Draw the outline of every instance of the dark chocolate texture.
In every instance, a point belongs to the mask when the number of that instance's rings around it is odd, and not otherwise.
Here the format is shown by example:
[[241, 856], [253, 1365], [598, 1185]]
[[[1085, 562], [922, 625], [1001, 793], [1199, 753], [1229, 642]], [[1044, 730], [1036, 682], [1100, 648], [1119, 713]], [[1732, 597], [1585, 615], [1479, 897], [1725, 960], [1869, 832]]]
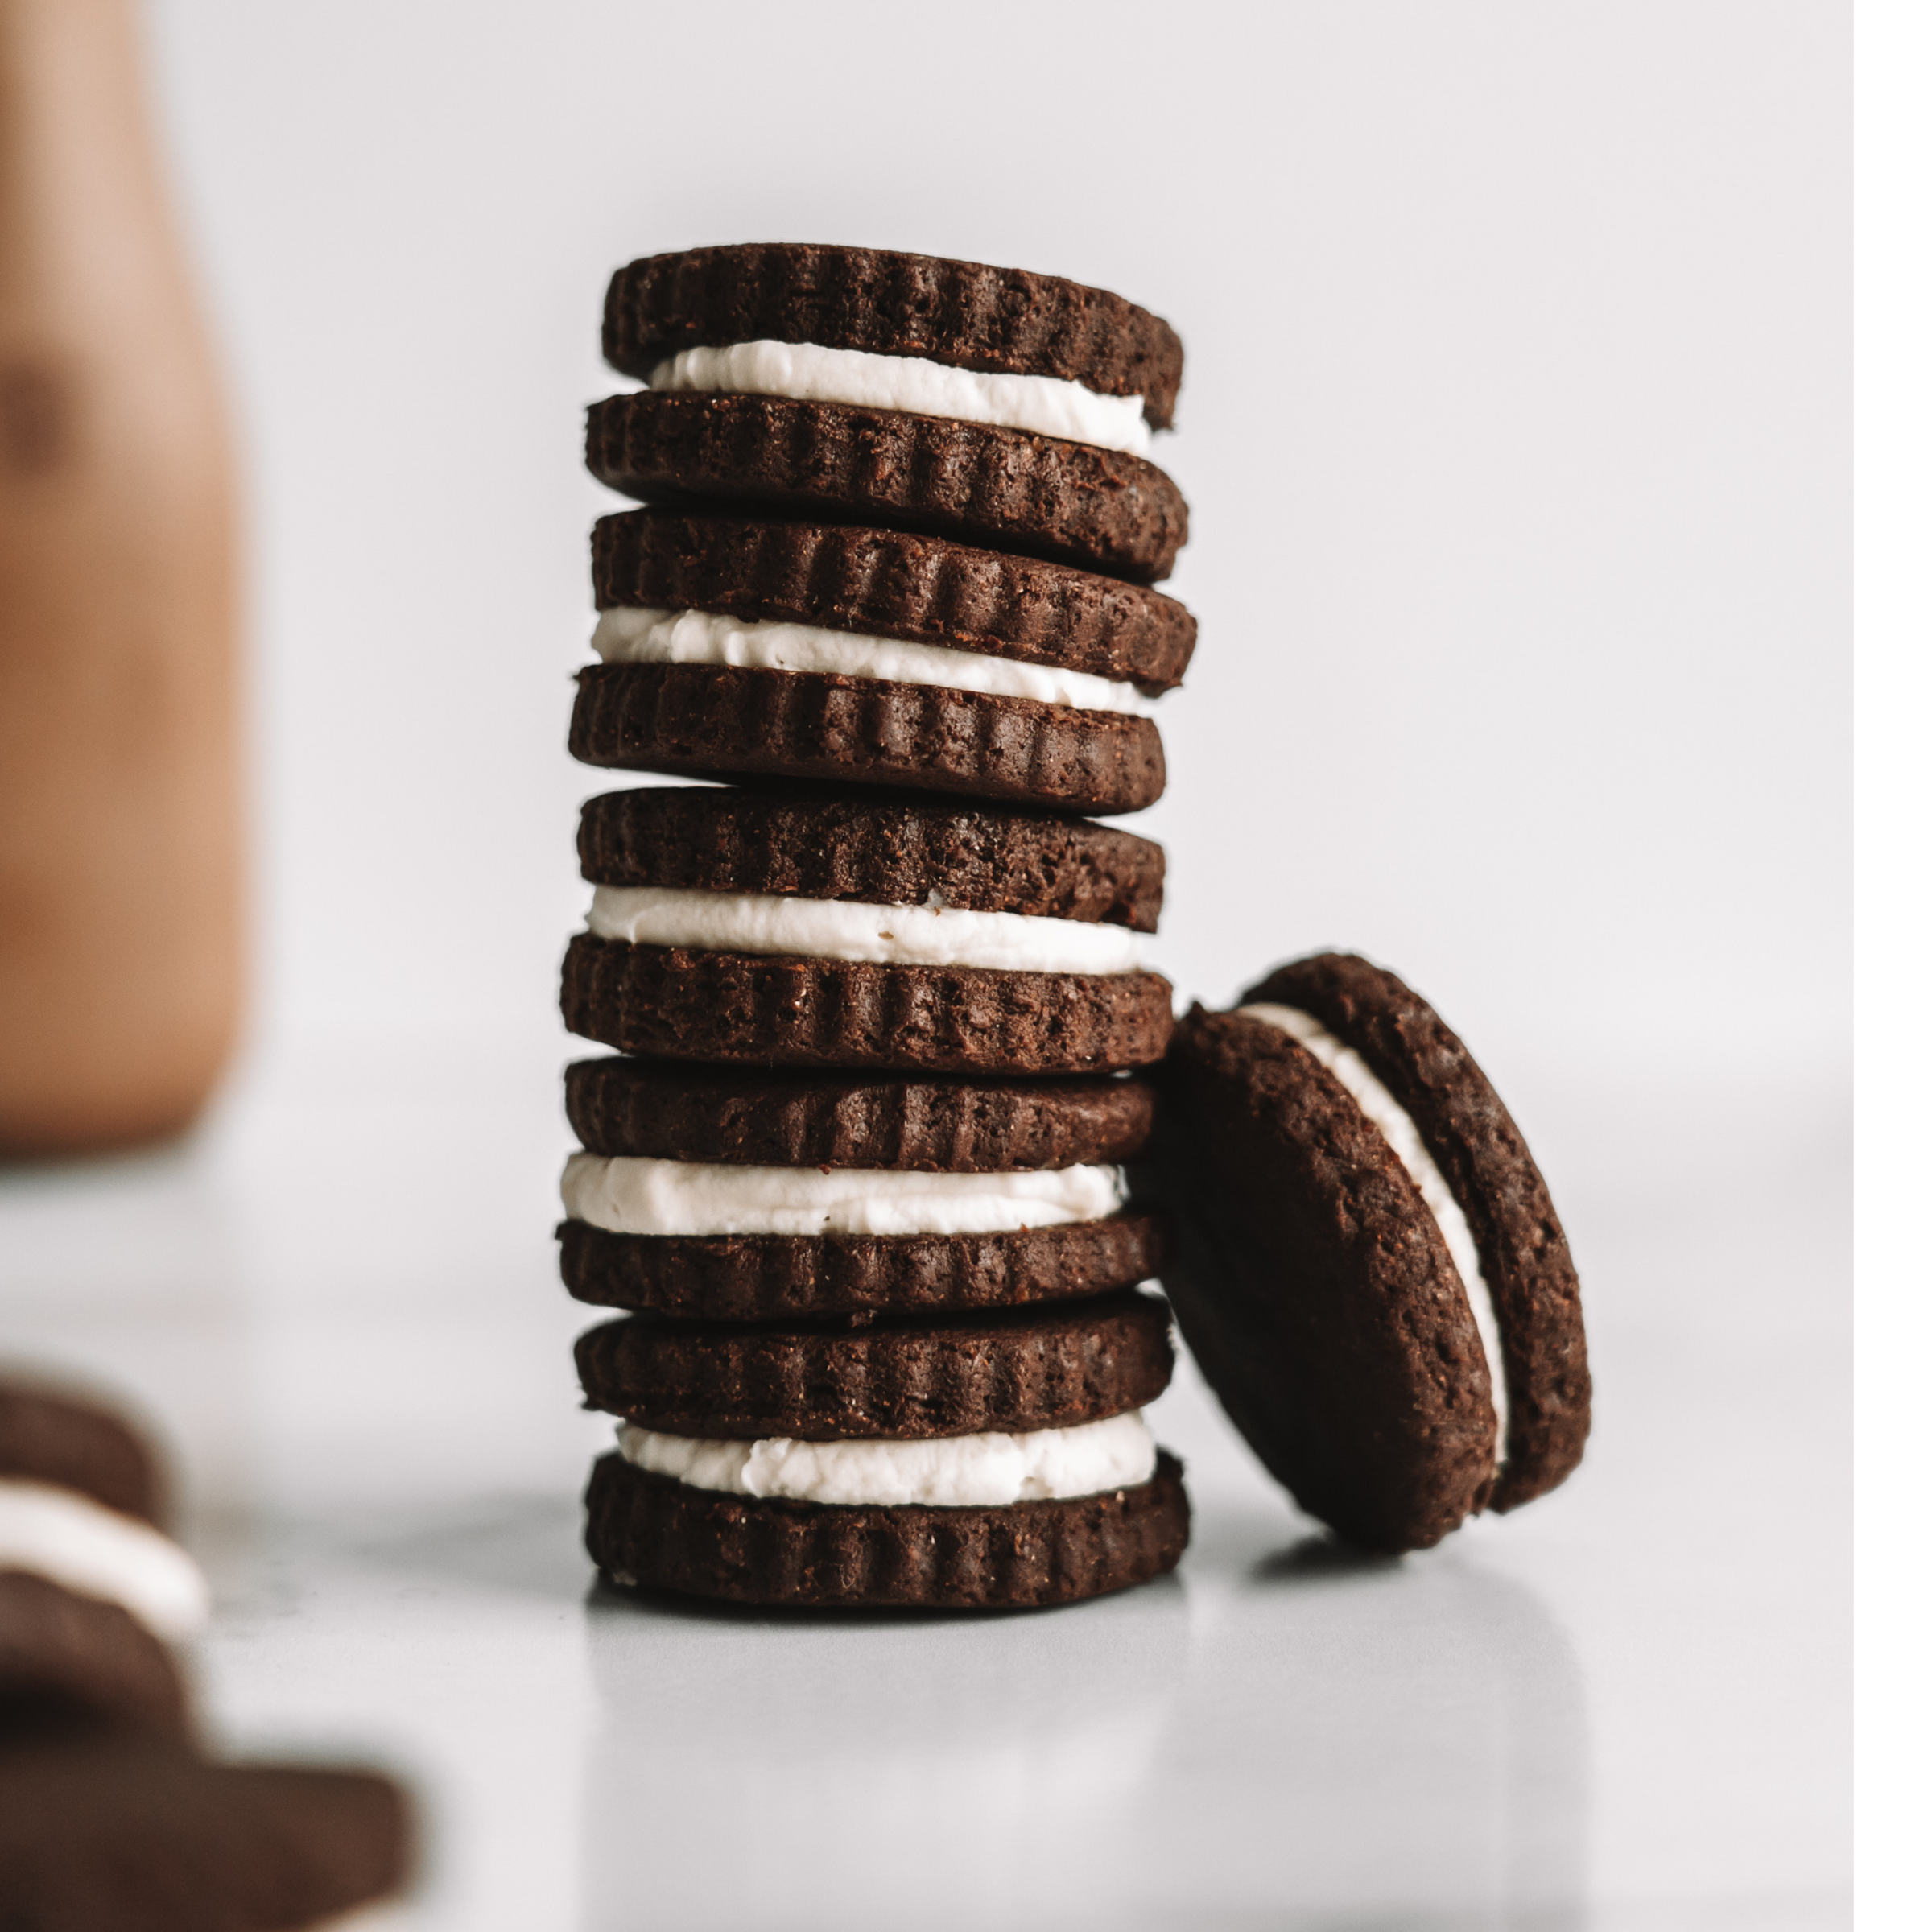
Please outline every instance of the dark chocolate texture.
[[605, 398], [589, 407], [585, 461], [601, 482], [641, 501], [748, 507], [811, 520], [827, 518], [922, 530], [974, 546], [1021, 552], [1146, 584], [1168, 576], [1187, 537], [1187, 506], [1172, 478], [1151, 462], [1129, 453], [993, 426], [840, 404], [739, 394], [637, 392]]
[[1130, 1211], [1090, 1222], [976, 1235], [680, 1237], [617, 1235], [573, 1220], [559, 1225], [562, 1273], [570, 1294], [587, 1303], [646, 1311], [668, 1319], [745, 1322], [866, 1320], [881, 1315], [960, 1311], [1067, 1300], [1131, 1286], [1160, 1272], [1166, 1253], [1164, 1224], [1156, 1216]]
[[1492, 1484], [1496, 1426], [1480, 1339], [1455, 1265], [1419, 1192], [1382, 1137], [1332, 1075], [1290, 1036], [1260, 1020], [1194, 1009], [1178, 1030], [1166, 1067], [1143, 1198], [1170, 1209], [1177, 1247], [1163, 1274], [1183, 1333], [1231, 1418], [1301, 1506], [1357, 1543], [1386, 1551], [1434, 1544], [1487, 1500]]
[[626, 1052], [676, 1059], [770, 1066], [871, 1067], [988, 1075], [1088, 1074], [1150, 1065], [1161, 1059], [1173, 1030], [1170, 984], [1152, 972], [1099, 976], [890, 965], [633, 945], [579, 934], [570, 941], [563, 964], [561, 1008], [571, 1031]]
[[595, 796], [583, 808], [577, 844], [583, 877], [597, 884], [786, 895], [888, 906], [937, 906], [1156, 929], [1164, 886], [1165, 857], [1159, 844], [1117, 829], [1072, 819], [951, 804], [682, 786], [639, 787]]
[[1179, 684], [1195, 646], [1195, 621], [1182, 604], [1154, 590], [1103, 575], [908, 531], [648, 508], [600, 518], [592, 535], [592, 581], [597, 608], [696, 609], [749, 620], [797, 623], [1057, 667], [1139, 687], [1151, 696]]
[[1156, 801], [1166, 786], [1164, 749], [1153, 720], [1126, 713], [1078, 710], [1027, 699], [828, 674], [687, 664], [599, 664], [580, 671], [568, 737], [571, 755], [589, 765], [719, 779], [795, 779], [954, 795], [1051, 811], [1111, 814], [1140, 810]]
[[1129, 1290], [1088, 1301], [931, 1320], [895, 1319], [861, 1329], [785, 1329], [666, 1323], [634, 1317], [604, 1324], [579, 1338], [575, 1353], [588, 1405], [666, 1434], [713, 1439], [921, 1438], [1075, 1426], [1144, 1406], [1166, 1388], [1174, 1364], [1166, 1302]]
[[575, 1062], [565, 1073], [565, 1105], [572, 1126], [586, 1149], [596, 1154], [765, 1166], [867, 1167], [940, 1172], [1005, 1172], [1124, 1161], [1141, 1150], [1153, 1124], [1153, 1088], [1137, 1077], [1062, 1080], [923, 1079], [829, 1072], [774, 1073], [609, 1055]]
[[802, 1608], [1023, 1608], [1060, 1604], [1142, 1583], [1174, 1568], [1188, 1541], [1189, 1510], [1178, 1460], [1162, 1451], [1149, 1482], [1085, 1497], [1017, 1503], [1002, 1507], [837, 1506], [702, 1492], [636, 1468], [613, 1452], [596, 1463], [587, 1496], [587, 1548], [601, 1568], [621, 1583], [752, 1604]]

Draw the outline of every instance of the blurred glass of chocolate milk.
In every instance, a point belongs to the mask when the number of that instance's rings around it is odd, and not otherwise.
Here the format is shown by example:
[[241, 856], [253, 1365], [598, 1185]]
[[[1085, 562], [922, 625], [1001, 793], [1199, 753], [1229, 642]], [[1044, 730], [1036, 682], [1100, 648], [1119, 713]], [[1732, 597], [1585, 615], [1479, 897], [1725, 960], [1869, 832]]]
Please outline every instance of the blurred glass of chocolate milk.
[[237, 732], [235, 545], [230, 469], [214, 369], [167, 207], [143, 98], [141, 49], [126, 0], [0, 0], [0, 1154], [56, 1154], [136, 1144], [175, 1133], [195, 1117], [218, 1077], [237, 1031], [241, 988], [241, 836]]

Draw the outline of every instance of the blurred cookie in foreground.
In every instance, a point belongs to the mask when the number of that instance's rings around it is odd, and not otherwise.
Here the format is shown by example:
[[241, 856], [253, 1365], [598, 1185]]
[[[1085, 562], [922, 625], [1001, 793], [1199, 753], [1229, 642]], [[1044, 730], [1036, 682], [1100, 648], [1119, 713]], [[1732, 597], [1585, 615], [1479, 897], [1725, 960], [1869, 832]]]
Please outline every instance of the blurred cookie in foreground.
[[319, 1926], [397, 1889], [407, 1864], [410, 1827], [402, 1793], [390, 1780], [374, 1773], [295, 1766], [213, 1764], [180, 1744], [136, 1732], [75, 1728], [0, 1736], [0, 1924], [110, 1932], [259, 1932]]
[[188, 1727], [187, 1699], [171, 1647], [198, 1633], [208, 1612], [207, 1588], [194, 1563], [163, 1531], [163, 1486], [155, 1456], [138, 1435], [111, 1410], [27, 1384], [0, 1383], [0, 1727], [68, 1713], [185, 1736]]
[[211, 1762], [194, 1747], [191, 1705], [174, 1649], [202, 1628], [209, 1603], [200, 1570], [164, 1531], [163, 1486], [155, 1455], [139, 1433], [109, 1408], [29, 1382], [0, 1381], [0, 1926], [122, 1932], [239, 1932], [316, 1925], [398, 1889], [407, 1869], [411, 1832], [405, 1796], [391, 1780], [371, 1772]]
[[1162, 1104], [1138, 1192], [1174, 1216], [1177, 1251], [1163, 1275], [1183, 1335], [1232, 1419], [1302, 1507], [1364, 1547], [1396, 1552], [1431, 1546], [1476, 1511], [1511, 1509], [1556, 1487], [1579, 1462], [1590, 1422], [1591, 1386], [1576, 1274], [1549, 1191], [1516, 1125], [1464, 1044], [1403, 980], [1356, 956], [1329, 952], [1283, 966], [1249, 991], [1234, 1012], [1193, 1011], [1179, 1026], [1162, 1077]]

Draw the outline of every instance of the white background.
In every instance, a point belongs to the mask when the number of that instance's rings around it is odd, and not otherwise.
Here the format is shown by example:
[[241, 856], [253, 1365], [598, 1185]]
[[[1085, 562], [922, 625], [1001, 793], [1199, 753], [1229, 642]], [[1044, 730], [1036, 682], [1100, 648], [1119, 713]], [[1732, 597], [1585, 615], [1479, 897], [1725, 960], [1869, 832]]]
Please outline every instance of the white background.
[[[150, 10], [161, 113], [252, 479], [258, 965], [252, 1051], [207, 1131], [170, 1153], [0, 1180], [0, 1346], [135, 1390], [175, 1445], [221, 1612], [197, 1658], [213, 1733], [233, 1748], [377, 1752], [411, 1778], [428, 1831], [416, 1926], [903, 1924], [907, 1885], [943, 1872], [952, 1912], [972, 1923], [1241, 1924], [1832, 1932], [1844, 1922], [1847, 1827], [1847, 23], [1841, 8], [1769, 3], [961, 8], [171, 2]], [[1557, 1496], [1393, 1568], [1337, 1563], [1256, 1468], [1188, 1370], [1151, 1419], [1188, 1461], [1196, 1537], [1177, 1580], [1050, 1618], [842, 1628], [677, 1615], [588, 1590], [575, 1496], [595, 1430], [578, 1414], [549, 1235], [561, 1151], [555, 965], [584, 900], [571, 858], [575, 804], [604, 780], [564, 756], [570, 679], [589, 630], [584, 533], [606, 499], [578, 464], [605, 276], [647, 250], [758, 237], [857, 241], [1022, 264], [1104, 283], [1167, 315], [1188, 345], [1180, 434], [1163, 447], [1199, 531], [1172, 587], [1202, 617], [1198, 671], [1162, 709], [1171, 795], [1139, 821], [1170, 853], [1160, 957], [1183, 996], [1224, 1001], [1281, 957], [1341, 943], [1395, 965], [1466, 1034], [1530, 1134], [1579, 1256], [1599, 1401], [1586, 1463]], [[1092, 1827], [1092, 1863], [1069, 1864], [1060, 1819]], [[885, 1824], [852, 1856], [852, 1795]]]
[[448, 1033], [479, 1048], [550, 1024], [555, 963], [584, 900], [570, 859], [575, 802], [607, 783], [564, 758], [569, 672], [586, 655], [588, 522], [610, 500], [580, 472], [580, 407], [613, 386], [595, 354], [604, 279], [633, 255], [721, 240], [817, 237], [966, 256], [1063, 273], [1113, 287], [1170, 318], [1188, 348], [1179, 433], [1158, 452], [1188, 493], [1197, 534], [1171, 586], [1200, 617], [1199, 668], [1163, 713], [1170, 795], [1137, 824], [1168, 845], [1172, 882], [1160, 956], [1182, 995], [1221, 1003], [1277, 960], [1326, 943], [1360, 948], [1409, 975], [1472, 1039], [1532, 1126], [1550, 1087], [1737, 1072], [1808, 1086], [1839, 1074], [1847, 1046], [1848, 39], [1842, 7], [1762, 1], [1162, 7], [336, 3], [173, 0], [152, 14], [164, 114], [254, 485], [260, 1028], [279, 1036]]

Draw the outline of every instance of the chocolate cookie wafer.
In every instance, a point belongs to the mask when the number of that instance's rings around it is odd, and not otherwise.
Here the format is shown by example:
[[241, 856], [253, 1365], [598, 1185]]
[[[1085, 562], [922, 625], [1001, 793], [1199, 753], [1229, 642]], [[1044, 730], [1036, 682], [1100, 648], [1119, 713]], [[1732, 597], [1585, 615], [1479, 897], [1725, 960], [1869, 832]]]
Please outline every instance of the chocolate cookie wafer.
[[1154, 802], [1166, 787], [1164, 749], [1152, 720], [1120, 714], [1086, 713], [1018, 699], [892, 681], [686, 663], [594, 665], [580, 671], [568, 741], [572, 755], [588, 765], [694, 776], [753, 780], [774, 777], [935, 791], [1045, 808], [1104, 814], [1136, 811]]
[[573, 940], [564, 960], [563, 1010], [573, 1032], [630, 1052], [685, 1060], [1025, 1075], [1106, 1071], [1158, 1060], [1171, 1030], [1169, 983], [1141, 968], [1138, 946], [1157, 919], [1162, 862], [1158, 846], [1106, 828], [975, 807], [685, 787], [610, 794], [586, 806], [579, 848], [595, 893], [587, 931]]
[[591, 1330], [576, 1343], [576, 1364], [588, 1403], [649, 1429], [681, 1436], [795, 1438], [810, 1442], [852, 1437], [927, 1438], [1071, 1429], [1145, 1405], [1166, 1389], [1174, 1363], [1164, 1302], [1129, 1290], [1050, 1310], [1002, 1310], [963, 1317], [884, 1320], [862, 1330], [665, 1323], [630, 1316]]
[[595, 1154], [770, 1166], [864, 1168], [927, 1173], [993, 1174], [1125, 1161], [1141, 1151], [1153, 1125], [1154, 1091], [1144, 1079], [939, 1079], [820, 1073], [782, 1074], [607, 1056], [576, 1062], [565, 1072], [566, 1113], [585, 1150]]
[[567, 1108], [584, 1148], [566, 1167], [561, 1262], [567, 1286], [580, 1300], [681, 1319], [742, 1321], [866, 1318], [892, 1312], [975, 1309], [1092, 1295], [1140, 1282], [1158, 1271], [1164, 1246], [1159, 1217], [1123, 1209], [1117, 1164], [1139, 1150], [1152, 1124], [1152, 1091], [1134, 1078], [1046, 1081], [886, 1078], [833, 1073], [772, 1074], [616, 1057], [577, 1063], [567, 1074]]
[[592, 1473], [588, 1544], [600, 1566], [617, 1579], [762, 1603], [996, 1607], [1063, 1601], [1141, 1581], [1172, 1566], [1187, 1541], [1187, 1506], [1177, 1464], [1158, 1455], [1138, 1410], [1165, 1388], [1173, 1364], [1164, 1303], [1130, 1291], [1053, 1309], [922, 1321], [898, 1319], [862, 1329], [689, 1327], [631, 1319], [592, 1331], [578, 1343], [578, 1368], [589, 1405], [623, 1417], [618, 1451]]
[[667, 1236], [614, 1233], [581, 1219], [568, 1219], [558, 1227], [562, 1274], [571, 1294], [586, 1303], [648, 1311], [670, 1319], [864, 1320], [880, 1312], [955, 1311], [1072, 1299], [1139, 1282], [1160, 1273], [1166, 1252], [1164, 1220], [1155, 1214], [1125, 1211], [1074, 1224], [973, 1234]]
[[1550, 1195], [1520, 1133], [1465, 1046], [1397, 976], [1351, 954], [1323, 954], [1284, 967], [1251, 989], [1235, 1013], [1189, 1014], [1163, 1074], [1163, 1105], [1141, 1193], [1173, 1212], [1179, 1245], [1164, 1274], [1186, 1337], [1232, 1418], [1303, 1507], [1364, 1546], [1395, 1551], [1434, 1544], [1474, 1510], [1513, 1508], [1555, 1487], [1579, 1462], [1589, 1424], [1590, 1382], [1575, 1273]]
[[605, 398], [588, 409], [584, 460], [594, 477], [619, 493], [644, 501], [746, 505], [814, 519], [841, 516], [1036, 556], [1146, 584], [1169, 576], [1188, 535], [1187, 505], [1172, 479], [1142, 456], [982, 423], [762, 394], [683, 394], [644, 392]]

